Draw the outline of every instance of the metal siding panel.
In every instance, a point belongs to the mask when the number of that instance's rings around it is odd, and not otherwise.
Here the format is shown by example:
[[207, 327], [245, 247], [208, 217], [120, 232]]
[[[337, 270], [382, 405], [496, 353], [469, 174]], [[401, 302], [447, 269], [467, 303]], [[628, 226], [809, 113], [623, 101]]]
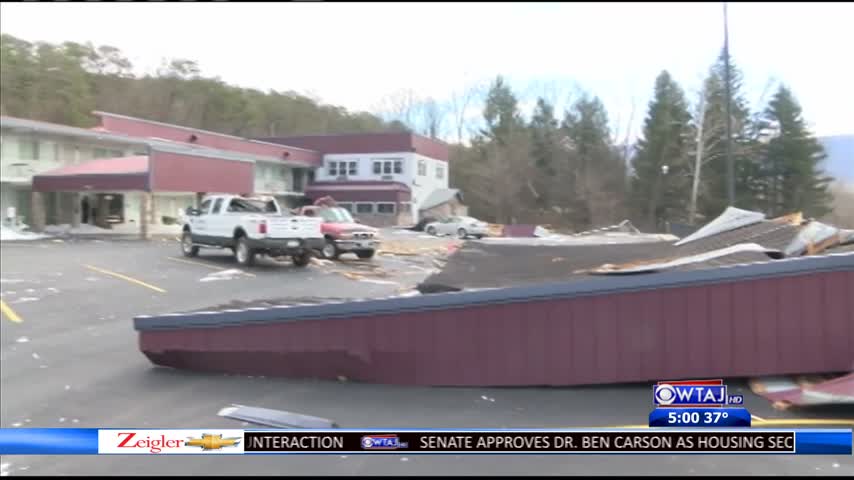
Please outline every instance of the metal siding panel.
[[755, 356], [756, 360], [756, 369], [759, 374], [767, 374], [775, 371], [778, 362], [780, 346], [778, 335], [780, 324], [779, 312], [780, 308], [779, 296], [780, 290], [780, 283], [774, 280], [760, 280], [755, 282], [754, 287], [755, 302], [754, 315], [756, 322], [755, 340], [757, 352]]
[[836, 272], [823, 275], [822, 284], [823, 299], [825, 306], [825, 327], [823, 333], [823, 347], [827, 352], [825, 359], [830, 365], [844, 365], [850, 362], [850, 369], [854, 371], [854, 304], [846, 307], [846, 303], [852, 303], [854, 285], [852, 281], [853, 273]]
[[667, 363], [675, 361], [679, 357], [667, 356], [667, 350], [668, 346], [662, 343], [665, 336], [665, 322], [662, 316], [662, 305], [665, 301], [666, 293], [660, 290], [651, 292], [643, 297], [643, 305], [644, 319], [638, 332], [637, 347], [643, 359], [641, 363], [642, 367], [640, 378], [655, 379], [662, 376], [664, 372], [668, 370]]
[[689, 355], [685, 360], [689, 368], [690, 375], [701, 374], [709, 369], [712, 362], [712, 349], [711, 332], [713, 319], [710, 309], [710, 292], [704, 287], [694, 287], [683, 291], [690, 311], [684, 320], [693, 326], [688, 330], [689, 344]]
[[800, 309], [800, 292], [797, 278], [783, 278], [776, 280], [779, 284], [779, 303], [780, 307], [779, 322], [779, 327], [777, 331], [779, 346], [776, 370], [782, 373], [797, 373], [800, 362], [801, 342]]
[[734, 366], [741, 373], [757, 374], [761, 373], [758, 369], [757, 334], [759, 321], [756, 315], [755, 290], [758, 282], [746, 282], [733, 286], [732, 292], [733, 298], [733, 317], [734, 329], [732, 338], [733, 346], [732, 352]]
[[571, 347], [571, 322], [566, 313], [566, 301], [556, 300], [551, 302], [543, 309], [545, 321], [542, 327], [543, 331], [544, 352], [542, 359], [544, 366], [544, 385], [558, 385], [568, 377], [568, 373], [571, 368], [571, 358], [567, 347]]
[[662, 369], [664, 379], [680, 379], [690, 375], [690, 365], [686, 362], [690, 354], [690, 345], [688, 332], [690, 324], [688, 318], [684, 293], [677, 290], [669, 290], [663, 293], [664, 300], [661, 309], [664, 346], [661, 357], [664, 362]]
[[594, 383], [599, 376], [596, 366], [596, 346], [595, 331], [593, 327], [594, 320], [592, 316], [592, 298], [582, 297], [569, 301], [573, 325], [572, 354], [573, 361], [572, 365], [573, 379], [579, 383]]
[[152, 189], [156, 191], [185, 192], [210, 192], [240, 194], [254, 193], [254, 178], [253, 163], [216, 159], [178, 154], [158, 152], [152, 152], [151, 160], [153, 173], [152, 177]]
[[616, 347], [613, 353], [618, 363], [619, 377], [624, 378], [636, 377], [642, 374], [643, 368], [642, 362], [643, 358], [639, 353], [636, 342], [637, 341], [636, 332], [638, 322], [643, 322], [643, 294], [624, 294], [615, 296], [613, 300], [616, 305], [619, 322], [619, 327], [616, 332]]
[[594, 307], [596, 354], [597, 371], [600, 375], [599, 381], [611, 381], [620, 379], [617, 354], [619, 347], [617, 341], [617, 330], [616, 306], [606, 297], [594, 297], [593, 301]]
[[711, 324], [711, 334], [710, 338], [713, 351], [710, 365], [714, 371], [730, 372], [732, 368], [732, 346], [731, 342], [733, 337], [732, 324], [732, 302], [731, 287], [728, 283], [723, 285], [716, 285], [708, 287], [710, 301], [709, 305]]
[[810, 275], [798, 279], [801, 286], [800, 322], [803, 353], [801, 357], [802, 364], [800, 368], [810, 370], [820, 371], [825, 353], [822, 347], [822, 333], [827, 322], [826, 311], [822, 301], [821, 289], [822, 281], [821, 275]]

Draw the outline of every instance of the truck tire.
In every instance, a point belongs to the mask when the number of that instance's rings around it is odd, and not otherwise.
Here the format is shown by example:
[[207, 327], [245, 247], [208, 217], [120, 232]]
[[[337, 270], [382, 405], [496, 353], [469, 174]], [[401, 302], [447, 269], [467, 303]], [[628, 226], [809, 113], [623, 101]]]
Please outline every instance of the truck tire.
[[431, 226], [427, 228], [426, 232], [427, 234], [432, 236], [436, 236], [437, 232], [435, 228], [436, 227]]
[[322, 257], [326, 259], [335, 260], [339, 257], [341, 253], [334, 240], [327, 238], [326, 242], [321, 251]]
[[251, 249], [245, 236], [240, 236], [237, 240], [235, 248], [235, 257], [239, 265], [250, 266], [254, 265], [256, 252]]
[[465, 239], [468, 235], [465, 229], [464, 228], [460, 228], [457, 232], [457, 235], [459, 239]]
[[311, 252], [307, 250], [299, 254], [292, 256], [292, 260], [294, 265], [298, 267], [306, 267], [310, 263], [311, 257]]
[[189, 230], [185, 230], [182, 235], [181, 244], [182, 252], [184, 256], [189, 257], [194, 257], [198, 255], [199, 250], [198, 246], [193, 245], [192, 236], [191, 232]]
[[375, 250], [360, 250], [355, 252], [359, 259], [370, 259], [374, 256], [375, 252]]

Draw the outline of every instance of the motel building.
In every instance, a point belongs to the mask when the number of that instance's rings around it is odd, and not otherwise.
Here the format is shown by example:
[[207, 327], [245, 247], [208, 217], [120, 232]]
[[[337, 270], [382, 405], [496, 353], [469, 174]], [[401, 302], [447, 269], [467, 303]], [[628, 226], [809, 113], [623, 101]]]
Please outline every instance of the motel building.
[[87, 129], [11, 117], [0, 117], [0, 207], [5, 225], [28, 225], [32, 231], [43, 231], [47, 225], [91, 225], [112, 230], [140, 233], [143, 237], [179, 225], [182, 212], [188, 205], [198, 206], [204, 193], [252, 194], [273, 196], [284, 206], [295, 207], [329, 194], [361, 221], [374, 226], [404, 225], [414, 223], [423, 215], [437, 216], [466, 213], [460, 192], [448, 187], [448, 146], [441, 142], [410, 133], [391, 133], [287, 137], [255, 140], [104, 112], [93, 112], [101, 120], [98, 127]]

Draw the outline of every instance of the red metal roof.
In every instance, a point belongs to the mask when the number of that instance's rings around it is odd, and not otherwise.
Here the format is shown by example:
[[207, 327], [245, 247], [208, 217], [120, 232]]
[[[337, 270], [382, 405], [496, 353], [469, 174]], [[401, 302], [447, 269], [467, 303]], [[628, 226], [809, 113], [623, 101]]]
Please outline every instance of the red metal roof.
[[270, 143], [214, 132], [111, 113], [97, 111], [93, 113], [101, 118], [101, 128], [106, 131], [119, 133], [133, 137], [164, 139], [171, 141], [248, 154], [278, 158], [283, 161], [297, 162], [310, 166], [321, 165], [321, 154], [316, 151], [303, 148], [297, 145], [293, 146]]
[[149, 161], [148, 156], [138, 156], [107, 158], [92, 160], [80, 164], [67, 166], [39, 174], [39, 176], [62, 176], [85, 175], [104, 175], [133, 174], [144, 173], [148, 172]]

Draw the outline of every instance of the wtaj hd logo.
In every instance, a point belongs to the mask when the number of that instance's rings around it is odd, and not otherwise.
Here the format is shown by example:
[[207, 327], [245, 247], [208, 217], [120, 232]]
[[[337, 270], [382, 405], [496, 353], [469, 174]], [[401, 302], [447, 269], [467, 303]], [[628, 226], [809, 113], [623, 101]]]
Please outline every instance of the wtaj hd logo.
[[408, 442], [401, 442], [398, 436], [393, 434], [389, 434], [385, 435], [377, 435], [363, 436], [361, 439], [361, 448], [367, 450], [392, 450], [409, 448]]
[[728, 395], [727, 386], [723, 384], [723, 380], [695, 380], [693, 381], [661, 381], [653, 386], [653, 397], [656, 407], [684, 408], [695, 407], [722, 407], [726, 405], [743, 405], [743, 395]]

